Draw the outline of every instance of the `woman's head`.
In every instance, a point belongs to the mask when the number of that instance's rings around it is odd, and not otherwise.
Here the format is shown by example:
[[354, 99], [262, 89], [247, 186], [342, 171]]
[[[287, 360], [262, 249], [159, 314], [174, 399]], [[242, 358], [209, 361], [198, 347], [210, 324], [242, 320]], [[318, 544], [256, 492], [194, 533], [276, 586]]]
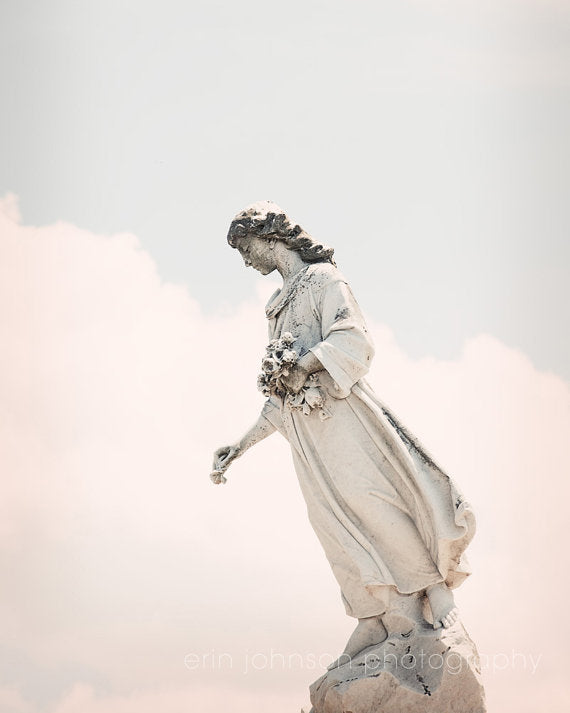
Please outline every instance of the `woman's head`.
[[291, 250], [298, 252], [301, 258], [307, 263], [324, 262], [335, 264], [333, 258], [334, 250], [316, 241], [298, 225], [294, 224], [280, 207], [270, 201], [260, 201], [249, 206], [236, 215], [230, 226], [227, 238], [229, 245], [237, 249], [241, 242], [254, 238], [270, 241], [280, 240]]

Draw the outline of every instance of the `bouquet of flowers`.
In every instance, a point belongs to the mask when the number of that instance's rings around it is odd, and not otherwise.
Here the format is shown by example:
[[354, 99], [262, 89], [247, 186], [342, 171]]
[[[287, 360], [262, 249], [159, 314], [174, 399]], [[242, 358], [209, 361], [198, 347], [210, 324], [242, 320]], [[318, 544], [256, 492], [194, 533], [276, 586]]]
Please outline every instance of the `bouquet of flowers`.
[[290, 370], [298, 360], [299, 356], [297, 352], [292, 348], [295, 339], [289, 332], [285, 332], [279, 339], [273, 339], [266, 348], [266, 355], [263, 359], [261, 365], [262, 371], [258, 377], [258, 388], [267, 398], [272, 394], [276, 394], [280, 396], [285, 396], [287, 392], [286, 386], [283, 384], [282, 377], [288, 375]]
[[323, 420], [332, 415], [325, 406], [325, 394], [319, 384], [317, 375], [311, 373], [302, 389], [296, 394], [288, 391], [282, 379], [288, 375], [299, 359], [299, 354], [292, 348], [295, 338], [291, 333], [286, 332], [278, 339], [272, 339], [266, 349], [266, 354], [262, 361], [262, 371], [258, 377], [258, 389], [267, 397], [273, 394], [285, 398], [291, 408], [302, 410], [305, 415], [309, 415], [313, 409], [319, 409], [319, 416]]

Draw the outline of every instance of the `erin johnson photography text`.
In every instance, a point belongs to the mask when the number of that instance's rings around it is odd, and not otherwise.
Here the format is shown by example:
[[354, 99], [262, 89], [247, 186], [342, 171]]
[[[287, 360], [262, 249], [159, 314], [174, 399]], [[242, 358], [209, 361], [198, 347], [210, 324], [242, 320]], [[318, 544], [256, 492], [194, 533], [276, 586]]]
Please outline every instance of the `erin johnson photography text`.
[[[245, 675], [270, 669], [281, 670], [325, 670], [336, 657], [326, 653], [319, 654], [308, 652], [281, 652], [271, 649], [267, 651], [251, 651], [247, 650], [239, 655], [212, 650], [208, 652], [188, 652], [184, 658], [184, 666], [190, 671], [202, 671], [229, 670], [241, 672]], [[458, 675], [466, 664], [465, 660], [453, 653], [443, 655], [420, 651], [414, 655], [408, 654], [398, 656], [392, 653], [381, 656], [373, 653], [358, 657], [358, 663], [352, 662], [348, 656], [343, 663], [360, 667], [364, 665], [369, 671], [392, 670], [399, 668], [411, 669], [417, 666], [421, 668], [445, 669], [449, 674]], [[542, 660], [542, 653], [530, 652], [518, 652], [513, 649], [509, 652], [496, 652], [492, 654], [481, 654], [476, 662], [482, 671], [494, 674], [509, 670], [517, 670], [535, 674]]]

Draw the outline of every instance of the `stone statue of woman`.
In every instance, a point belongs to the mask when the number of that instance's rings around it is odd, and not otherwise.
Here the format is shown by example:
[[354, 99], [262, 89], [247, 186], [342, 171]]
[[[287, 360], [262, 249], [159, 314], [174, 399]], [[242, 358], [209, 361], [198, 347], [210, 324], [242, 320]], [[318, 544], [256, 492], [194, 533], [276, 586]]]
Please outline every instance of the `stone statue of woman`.
[[239, 251], [245, 263], [265, 275], [278, 271], [284, 284], [270, 299], [266, 308], [270, 341], [259, 386], [268, 397], [257, 422], [238, 442], [215, 451], [212, 481], [223, 484], [227, 467], [253, 445], [278, 430], [290, 443], [293, 461], [312, 524], [340, 586], [346, 613], [359, 621], [338, 662], [382, 642], [387, 636], [386, 616], [399, 602], [413, 594], [420, 599], [429, 624], [436, 628], [452, 626], [458, 620], [452, 592], [470, 573], [463, 552], [474, 535], [475, 521], [471, 510], [449, 477], [379, 398], [364, 379], [375, 352], [365, 322], [350, 288], [333, 259], [333, 250], [313, 239], [272, 202], [262, 201], [248, 207], [237, 215], [229, 228], [228, 243]]

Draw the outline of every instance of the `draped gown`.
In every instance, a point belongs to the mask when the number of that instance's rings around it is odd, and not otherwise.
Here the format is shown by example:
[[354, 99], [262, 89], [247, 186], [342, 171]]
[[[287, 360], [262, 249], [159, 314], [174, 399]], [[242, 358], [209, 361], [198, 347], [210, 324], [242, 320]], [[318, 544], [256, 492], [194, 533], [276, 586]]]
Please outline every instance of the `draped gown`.
[[265, 404], [263, 414], [289, 442], [296, 471], [311, 522], [339, 584], [347, 614], [359, 618], [383, 614], [389, 606], [390, 596], [418, 592], [435, 583], [444, 582], [453, 589], [470, 574], [464, 551], [473, 536], [476, 524], [472, 511], [448, 475], [440, 469], [417, 440], [375, 394], [363, 377], [367, 374], [374, 351], [362, 314], [345, 279], [334, 265], [317, 262], [298, 273], [288, 290], [277, 290], [266, 307], [270, 339], [278, 338], [286, 331], [297, 337], [293, 347], [301, 356], [311, 350], [325, 369], [316, 373], [326, 397], [326, 406], [331, 415], [323, 420], [316, 408], [309, 415], [288, 405], [285, 399], [272, 395]]

